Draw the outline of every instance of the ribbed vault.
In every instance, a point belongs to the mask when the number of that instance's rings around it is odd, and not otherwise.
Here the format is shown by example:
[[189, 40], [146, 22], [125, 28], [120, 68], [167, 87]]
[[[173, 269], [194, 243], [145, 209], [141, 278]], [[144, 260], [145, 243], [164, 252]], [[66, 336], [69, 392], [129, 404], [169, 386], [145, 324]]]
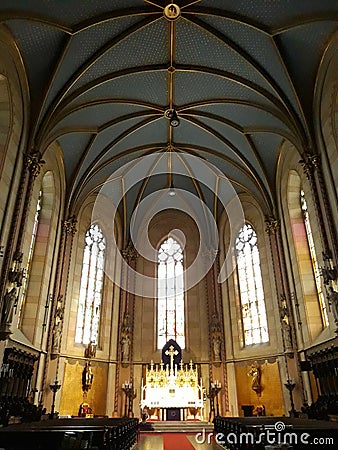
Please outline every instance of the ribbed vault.
[[[154, 166], [144, 168], [143, 180], [127, 194], [121, 205], [122, 215], [128, 223], [135, 207], [146, 195], [173, 184], [200, 197], [216, 217], [222, 209], [216, 199], [217, 194], [195, 179], [194, 171], [184, 160], [184, 153], [195, 155], [215, 165], [224, 177], [230, 180], [236, 192], [251, 192], [267, 214], [274, 210], [276, 172], [281, 144], [288, 139], [300, 153], [314, 149], [312, 108], [317, 72], [321, 57], [337, 29], [338, 7], [336, 0], [277, 0], [249, 2], [245, 0], [177, 0], [177, 16], [174, 21], [163, 12], [167, 2], [156, 0], [104, 0], [89, 2], [74, 0], [68, 2], [32, 0], [1, 0], [0, 21], [14, 36], [26, 67], [33, 113], [30, 119], [30, 148], [43, 151], [56, 139], [63, 149], [70, 207], [98, 189], [106, 179], [126, 164], [141, 156], [156, 153], [158, 162], [166, 160], [168, 172], [154, 176]], [[173, 153], [178, 155], [186, 173], [174, 176], [170, 163]], [[179, 126], [173, 127], [170, 120], [173, 110], [178, 114]]]

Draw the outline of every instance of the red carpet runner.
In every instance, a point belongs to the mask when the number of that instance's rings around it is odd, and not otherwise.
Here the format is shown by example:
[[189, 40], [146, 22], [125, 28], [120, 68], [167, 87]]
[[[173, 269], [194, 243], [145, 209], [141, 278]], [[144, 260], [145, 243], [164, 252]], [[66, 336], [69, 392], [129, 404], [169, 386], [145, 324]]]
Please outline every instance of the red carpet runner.
[[172, 433], [164, 433], [162, 434], [163, 438], [164, 450], [195, 450], [194, 446], [193, 446], [187, 438], [185, 434], [181, 433], [180, 434]]

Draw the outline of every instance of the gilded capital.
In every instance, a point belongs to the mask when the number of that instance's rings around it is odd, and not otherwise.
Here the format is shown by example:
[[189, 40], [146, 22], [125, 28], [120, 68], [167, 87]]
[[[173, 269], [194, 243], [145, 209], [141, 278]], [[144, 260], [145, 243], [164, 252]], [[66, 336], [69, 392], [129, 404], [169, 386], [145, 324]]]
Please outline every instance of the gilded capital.
[[66, 234], [70, 234], [74, 235], [75, 234], [77, 230], [76, 226], [77, 224], [77, 220], [75, 216], [73, 216], [75, 215], [71, 216], [67, 219], [64, 222], [63, 226], [66, 233]]
[[41, 157], [41, 153], [38, 151], [34, 152], [32, 152], [25, 155], [24, 165], [29, 171], [33, 177], [35, 179], [39, 174], [41, 170], [42, 165], [46, 163], [45, 162]]
[[279, 230], [280, 226], [280, 221], [276, 219], [273, 217], [269, 217], [269, 218], [265, 220], [266, 227], [265, 230], [268, 235], [274, 234]]
[[307, 153], [304, 158], [299, 161], [299, 162], [303, 167], [304, 172], [308, 179], [309, 179], [315, 170], [319, 168], [320, 164], [320, 156]]
[[136, 260], [138, 253], [134, 246], [132, 242], [130, 241], [127, 246], [122, 252], [123, 257], [128, 261]]

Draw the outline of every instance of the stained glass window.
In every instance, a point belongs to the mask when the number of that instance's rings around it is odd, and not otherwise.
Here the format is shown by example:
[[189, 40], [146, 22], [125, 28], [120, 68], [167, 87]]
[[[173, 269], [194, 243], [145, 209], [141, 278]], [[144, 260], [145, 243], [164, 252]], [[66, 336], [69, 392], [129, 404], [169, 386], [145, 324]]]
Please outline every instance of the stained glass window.
[[264, 295], [260, 263], [260, 258], [257, 243], [257, 236], [255, 231], [250, 224], [246, 223], [240, 230], [237, 237], [236, 242], [237, 266], [239, 282], [244, 341], [245, 345], [259, 344], [269, 341]]
[[322, 287], [319, 264], [317, 259], [314, 241], [310, 222], [308, 209], [307, 204], [305, 197], [304, 191], [301, 189], [300, 196], [301, 206], [302, 210], [304, 223], [306, 231], [307, 238], [308, 244], [314, 276], [321, 314], [323, 324], [324, 328], [328, 326], [328, 318], [324, 295]]
[[97, 224], [93, 224], [87, 231], [85, 237], [85, 246], [83, 258], [82, 271], [76, 329], [75, 342], [78, 343], [88, 344], [89, 342], [98, 343], [98, 337], [102, 298], [105, 251], [106, 244], [104, 236], [101, 229]]
[[30, 268], [31, 268], [34, 251], [39, 222], [40, 215], [42, 204], [42, 192], [40, 189], [34, 217], [33, 226], [28, 255], [27, 264], [25, 272], [25, 276], [23, 279], [21, 293], [21, 299], [19, 311], [18, 316], [18, 325], [21, 326], [22, 313], [24, 306], [28, 285], [30, 272]]
[[182, 349], [185, 348], [185, 339], [184, 324], [185, 320], [184, 305], [184, 289], [183, 266], [183, 254], [182, 249], [177, 241], [170, 237], [162, 243], [159, 249], [158, 256], [158, 349], [163, 348], [166, 342], [171, 339], [175, 340]]

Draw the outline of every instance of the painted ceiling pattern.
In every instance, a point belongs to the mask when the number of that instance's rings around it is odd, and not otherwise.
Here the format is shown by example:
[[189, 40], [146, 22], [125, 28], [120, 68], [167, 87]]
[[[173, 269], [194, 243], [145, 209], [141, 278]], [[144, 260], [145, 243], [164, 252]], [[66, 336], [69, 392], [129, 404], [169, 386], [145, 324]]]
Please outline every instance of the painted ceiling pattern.
[[[170, 153], [196, 155], [215, 165], [231, 182], [237, 192], [251, 192], [267, 211], [273, 209], [275, 193], [275, 178], [280, 146], [287, 139], [302, 151], [313, 145], [312, 105], [317, 72], [322, 55], [337, 29], [338, 5], [337, 0], [179, 0], [170, 8], [169, 2], [157, 0], [1, 0], [0, 20], [14, 36], [26, 67], [31, 100], [31, 126], [30, 147], [43, 151], [56, 139], [63, 151], [70, 205], [95, 191], [110, 174], [139, 157], [157, 152], [159, 158]], [[153, 176], [149, 167], [135, 189], [127, 193], [125, 206], [130, 214], [135, 206], [135, 199], [168, 184], [168, 174]], [[194, 183], [194, 172], [186, 166], [186, 176], [174, 176], [174, 185], [197, 193], [213, 211], [217, 206], [212, 192], [202, 183]], [[172, 126], [172, 113], [178, 116], [179, 126]]]

